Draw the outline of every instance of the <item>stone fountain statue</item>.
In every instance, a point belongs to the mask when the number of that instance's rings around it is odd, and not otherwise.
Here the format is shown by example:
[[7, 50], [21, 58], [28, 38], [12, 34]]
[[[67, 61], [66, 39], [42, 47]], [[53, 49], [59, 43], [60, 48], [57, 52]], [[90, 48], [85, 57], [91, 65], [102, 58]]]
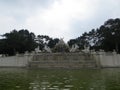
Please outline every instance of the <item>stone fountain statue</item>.
[[89, 53], [90, 51], [90, 47], [88, 46], [84, 46], [84, 50], [81, 50], [85, 53]]
[[45, 51], [51, 53], [52, 52], [50, 48], [46, 45], [45, 44], [44, 49]]
[[55, 46], [53, 50], [53, 52], [69, 52], [69, 47], [64, 41], [62, 37], [57, 44]]
[[35, 52], [38, 53], [42, 52], [41, 51], [39, 48], [39, 45], [36, 49], [35, 47]]
[[76, 52], [78, 50], [79, 46], [76, 44], [72, 45], [72, 48], [70, 50], [70, 52]]

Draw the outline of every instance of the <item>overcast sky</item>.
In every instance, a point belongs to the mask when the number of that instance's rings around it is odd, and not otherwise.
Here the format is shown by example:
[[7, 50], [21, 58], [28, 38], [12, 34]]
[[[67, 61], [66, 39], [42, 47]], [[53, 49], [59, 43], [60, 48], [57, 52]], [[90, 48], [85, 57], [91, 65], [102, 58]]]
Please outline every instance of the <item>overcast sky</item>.
[[95, 29], [102, 25], [107, 20], [111, 18], [120, 18], [120, 0], [0, 0], [0, 34], [5, 34], [3, 33], [9, 32], [14, 29], [20, 30], [21, 29], [27, 29], [31, 32], [33, 32], [37, 35], [48, 35], [52, 37], [64, 38], [65, 42], [66, 41], [72, 38], [76, 38], [82, 34], [83, 32], [87, 31], [87, 32], [94, 28]]

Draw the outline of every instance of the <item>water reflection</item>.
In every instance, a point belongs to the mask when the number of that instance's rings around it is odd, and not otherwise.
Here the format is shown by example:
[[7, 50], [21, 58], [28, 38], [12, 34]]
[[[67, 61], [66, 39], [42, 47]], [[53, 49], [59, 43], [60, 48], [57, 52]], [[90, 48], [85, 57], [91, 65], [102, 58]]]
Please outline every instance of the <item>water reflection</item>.
[[0, 90], [120, 90], [120, 70], [118, 69], [108, 69], [94, 70], [90, 69], [84, 70], [36, 70], [18, 69], [2, 69], [4, 68], [0, 69]]

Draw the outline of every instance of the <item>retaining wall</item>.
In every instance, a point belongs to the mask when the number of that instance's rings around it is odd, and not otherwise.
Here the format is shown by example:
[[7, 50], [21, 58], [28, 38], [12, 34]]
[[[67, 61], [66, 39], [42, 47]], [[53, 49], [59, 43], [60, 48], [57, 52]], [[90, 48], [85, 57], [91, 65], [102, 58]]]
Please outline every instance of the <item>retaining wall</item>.
[[93, 55], [89, 54], [73, 53], [50, 53], [46, 54], [48, 53], [44, 53], [42, 54], [34, 55], [33, 58], [33, 60], [29, 62], [29, 67], [36, 68], [77, 68], [75, 69], [82, 68], [94, 68], [96, 67], [96, 63], [94, 58]]
[[96, 59], [99, 63], [101, 68], [102, 67], [120, 67], [120, 54], [110, 53], [101, 53], [98, 55], [94, 55], [97, 56], [97, 59]]
[[110, 53], [106, 53], [102, 52], [102, 53], [83, 54], [79, 53], [64, 53], [60, 54], [54, 53], [46, 53], [31, 55], [33, 54], [29, 55], [20, 55], [8, 57], [0, 57], [0, 67], [32, 67], [47, 68], [45, 67], [50, 68], [50, 67], [57, 68], [73, 68], [71, 67], [75, 68], [88, 67], [88, 68], [93, 67], [120, 67], [120, 54]]
[[28, 62], [31, 60], [31, 56], [23, 55], [20, 55], [16, 56], [4, 57], [0, 57], [0, 67], [24, 67], [28, 66]]

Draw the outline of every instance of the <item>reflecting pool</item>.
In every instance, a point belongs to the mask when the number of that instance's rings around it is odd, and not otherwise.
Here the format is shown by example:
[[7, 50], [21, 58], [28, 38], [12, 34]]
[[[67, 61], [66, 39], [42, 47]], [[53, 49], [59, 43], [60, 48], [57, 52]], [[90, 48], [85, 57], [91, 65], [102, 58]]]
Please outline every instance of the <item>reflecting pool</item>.
[[0, 90], [120, 90], [120, 69], [87, 69], [73, 70], [53, 69], [25, 69], [15, 68], [17, 69], [0, 68]]

